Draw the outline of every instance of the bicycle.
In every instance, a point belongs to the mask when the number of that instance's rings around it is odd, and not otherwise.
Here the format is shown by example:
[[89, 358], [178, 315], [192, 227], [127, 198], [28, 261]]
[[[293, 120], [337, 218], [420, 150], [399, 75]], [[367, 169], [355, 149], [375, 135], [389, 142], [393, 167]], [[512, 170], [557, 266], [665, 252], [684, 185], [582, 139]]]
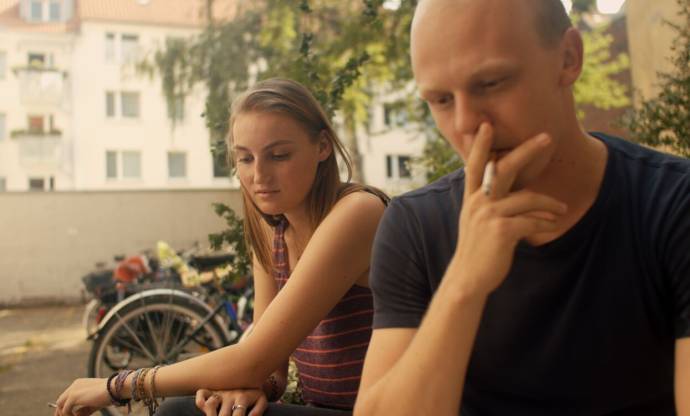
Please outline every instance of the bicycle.
[[[130, 369], [175, 363], [237, 342], [250, 329], [253, 309], [253, 287], [249, 282], [243, 289], [215, 280], [200, 286], [192, 293], [173, 288], [146, 290], [130, 296], [113, 307], [104, 318], [95, 335], [88, 363], [88, 377], [108, 377], [111, 373], [124, 369]], [[122, 408], [110, 407], [100, 411], [105, 415], [120, 415], [125, 413]], [[134, 415], [147, 414], [146, 407], [138, 403], [131, 408]]]

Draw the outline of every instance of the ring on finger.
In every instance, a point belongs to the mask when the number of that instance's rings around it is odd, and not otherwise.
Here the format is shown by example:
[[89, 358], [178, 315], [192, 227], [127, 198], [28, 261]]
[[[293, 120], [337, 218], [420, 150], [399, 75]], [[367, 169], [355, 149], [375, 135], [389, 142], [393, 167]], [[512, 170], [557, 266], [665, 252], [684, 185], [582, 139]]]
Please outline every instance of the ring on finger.
[[242, 409], [246, 409], [246, 406], [239, 404], [234, 404], [231, 409], [234, 413], [235, 410]]

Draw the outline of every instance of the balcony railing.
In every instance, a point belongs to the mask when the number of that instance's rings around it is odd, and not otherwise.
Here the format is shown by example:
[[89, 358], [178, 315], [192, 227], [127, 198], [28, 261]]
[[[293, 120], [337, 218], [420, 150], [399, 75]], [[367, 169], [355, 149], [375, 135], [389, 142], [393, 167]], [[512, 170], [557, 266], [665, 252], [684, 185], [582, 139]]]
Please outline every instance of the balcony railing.
[[10, 135], [16, 139], [18, 151], [19, 161], [24, 167], [57, 169], [62, 166], [65, 156], [65, 144], [62, 138], [62, 133], [57, 131], [41, 133], [33, 133], [26, 131], [13, 131]]
[[20, 99], [22, 104], [27, 105], [47, 105], [60, 106], [63, 102], [65, 98], [67, 73], [53, 68], [48, 68], [37, 66], [27, 66], [25, 67], [17, 67], [13, 69], [20, 82]]

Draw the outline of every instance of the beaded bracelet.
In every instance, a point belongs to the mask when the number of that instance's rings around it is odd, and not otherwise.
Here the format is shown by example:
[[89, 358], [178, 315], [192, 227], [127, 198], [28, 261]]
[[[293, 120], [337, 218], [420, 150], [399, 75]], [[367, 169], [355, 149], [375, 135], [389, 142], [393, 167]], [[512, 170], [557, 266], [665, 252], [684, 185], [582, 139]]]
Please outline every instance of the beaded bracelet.
[[137, 381], [143, 369], [137, 369], [134, 373], [133, 377], [132, 377], [130, 389], [131, 393], [131, 397], [133, 401], [137, 401], [141, 400], [137, 393]]
[[141, 373], [137, 381], [137, 390], [138, 400], [143, 400], [146, 404], [147, 396], [146, 398], [145, 385], [145, 381], [147, 373], [150, 371], [150, 368], [143, 368], [142, 370], [141, 368]]
[[151, 379], [150, 381], [149, 396], [150, 399], [146, 402], [149, 411], [149, 415], [153, 415], [159, 406], [156, 396], [155, 381], [155, 377], [157, 373], [161, 366], [162, 365], [158, 365], [153, 368]]

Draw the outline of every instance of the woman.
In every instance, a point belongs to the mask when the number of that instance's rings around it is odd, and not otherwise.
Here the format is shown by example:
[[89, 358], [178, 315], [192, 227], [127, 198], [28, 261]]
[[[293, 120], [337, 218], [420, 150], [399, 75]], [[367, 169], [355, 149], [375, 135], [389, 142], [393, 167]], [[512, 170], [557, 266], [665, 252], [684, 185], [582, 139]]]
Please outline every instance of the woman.
[[[288, 357], [293, 353], [298, 366], [305, 401], [321, 408], [349, 409], [353, 407], [364, 357], [371, 332], [372, 300], [368, 285], [369, 258], [375, 231], [388, 198], [378, 191], [340, 181], [336, 155], [340, 156], [350, 172], [349, 158], [322, 109], [306, 88], [293, 81], [274, 79], [259, 83], [233, 102], [228, 147], [240, 180], [244, 204], [246, 236], [253, 253], [253, 271], [255, 282], [255, 329], [244, 342], [158, 369], [116, 374], [109, 379], [78, 379], [58, 398], [56, 415], [87, 414], [112, 403], [123, 405], [133, 396], [155, 408], [155, 396], [178, 396], [197, 392], [196, 405], [208, 415], [260, 415], [285, 389]], [[173, 400], [160, 410], [180, 415], [180, 400]], [[315, 408], [302, 408], [303, 414], [323, 414]], [[280, 406], [272, 405], [269, 414], [280, 414]]]

